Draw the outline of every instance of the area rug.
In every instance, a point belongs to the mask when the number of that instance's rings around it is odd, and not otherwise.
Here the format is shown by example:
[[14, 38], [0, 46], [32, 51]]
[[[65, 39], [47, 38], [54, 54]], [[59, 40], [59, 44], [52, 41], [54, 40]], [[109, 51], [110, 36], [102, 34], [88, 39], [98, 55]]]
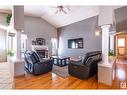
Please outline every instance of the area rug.
[[53, 73], [63, 78], [67, 78], [69, 75], [68, 70], [68, 66], [61, 67], [54, 65], [53, 66], [52, 73]]

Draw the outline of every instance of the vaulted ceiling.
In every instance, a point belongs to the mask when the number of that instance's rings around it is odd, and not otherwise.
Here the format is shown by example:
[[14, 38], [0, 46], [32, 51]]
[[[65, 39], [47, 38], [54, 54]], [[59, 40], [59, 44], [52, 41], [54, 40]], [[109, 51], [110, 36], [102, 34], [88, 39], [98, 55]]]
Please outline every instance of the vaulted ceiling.
[[49, 6], [35, 6], [37, 7], [29, 6], [25, 6], [25, 11], [30, 14], [33, 15], [39, 16], [47, 21], [56, 27], [61, 27], [75, 22], [83, 20], [90, 17], [95, 16], [99, 14], [99, 7], [95, 6], [70, 6], [70, 11], [67, 11], [67, 14], [61, 13], [55, 14], [55, 13], [57, 9], [55, 8], [53, 8]]
[[[68, 6], [70, 7], [70, 11], [67, 11], [67, 14], [61, 13], [55, 14], [57, 13], [55, 13], [57, 9], [55, 8], [52, 7], [54, 6], [24, 6], [24, 10], [25, 14], [31, 16], [40, 17], [56, 27], [56, 28], [68, 25], [75, 22], [83, 20], [87, 18], [92, 17], [98, 15], [99, 15], [99, 6]], [[0, 6], [0, 12], [6, 12], [4, 13], [11, 12], [12, 6]]]

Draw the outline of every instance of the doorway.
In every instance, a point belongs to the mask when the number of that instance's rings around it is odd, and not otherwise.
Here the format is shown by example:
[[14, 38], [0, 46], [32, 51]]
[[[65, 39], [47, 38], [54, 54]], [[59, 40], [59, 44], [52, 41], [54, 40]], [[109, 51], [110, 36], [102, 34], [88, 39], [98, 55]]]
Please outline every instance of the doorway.
[[117, 57], [121, 59], [126, 58], [127, 58], [127, 33], [118, 33], [120, 34], [116, 34], [116, 53]]
[[1, 30], [0, 28], [0, 62], [7, 62], [7, 52], [6, 39], [7, 32], [5, 30]]

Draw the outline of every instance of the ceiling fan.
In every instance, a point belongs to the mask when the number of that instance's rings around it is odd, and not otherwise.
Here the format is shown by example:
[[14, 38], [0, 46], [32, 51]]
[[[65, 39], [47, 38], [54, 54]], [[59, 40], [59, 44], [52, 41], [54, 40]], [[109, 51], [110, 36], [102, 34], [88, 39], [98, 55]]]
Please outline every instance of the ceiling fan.
[[56, 14], [60, 13], [61, 12], [65, 14], [67, 14], [67, 11], [70, 11], [70, 6], [67, 6], [59, 5], [55, 7], [53, 7], [51, 8], [56, 8], [57, 9], [55, 13]]

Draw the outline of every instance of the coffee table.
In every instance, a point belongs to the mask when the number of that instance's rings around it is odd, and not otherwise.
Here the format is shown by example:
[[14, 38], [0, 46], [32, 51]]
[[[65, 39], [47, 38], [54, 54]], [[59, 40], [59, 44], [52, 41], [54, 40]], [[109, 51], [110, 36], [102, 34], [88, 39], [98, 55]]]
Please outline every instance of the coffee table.
[[60, 56], [52, 56], [49, 58], [53, 59], [53, 64], [61, 67], [68, 65], [70, 60], [70, 57]]

